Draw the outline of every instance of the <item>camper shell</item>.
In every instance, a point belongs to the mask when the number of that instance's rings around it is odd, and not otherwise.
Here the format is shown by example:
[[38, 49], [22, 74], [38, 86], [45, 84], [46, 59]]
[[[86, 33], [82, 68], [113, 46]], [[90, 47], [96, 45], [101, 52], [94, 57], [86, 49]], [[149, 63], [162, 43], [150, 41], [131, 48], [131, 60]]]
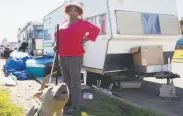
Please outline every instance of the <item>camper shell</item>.
[[[176, 42], [179, 38], [180, 30], [178, 20], [178, 15], [175, 0], [112, 0], [72, 0], [72, 2], [78, 3], [82, 5], [85, 13], [81, 17], [85, 19], [100, 27], [101, 31], [97, 38], [96, 42], [88, 42], [85, 47], [86, 54], [85, 52], [83, 59], [83, 65], [89, 73], [90, 72], [97, 73], [102, 75], [109, 74], [113, 74], [119, 72], [129, 71], [134, 69], [134, 64], [133, 55], [131, 49], [135, 47], [150, 46], [161, 46], [163, 54], [163, 67], [168, 64], [172, 57]], [[54, 37], [54, 33], [56, 30], [56, 25], [67, 19], [67, 16], [64, 12], [64, 6], [70, 2], [66, 2], [56, 9], [45, 16], [44, 17], [44, 54], [53, 54]], [[158, 65], [151, 68], [152, 70], [158, 68], [163, 69]], [[144, 73], [141, 74], [144, 75]]]

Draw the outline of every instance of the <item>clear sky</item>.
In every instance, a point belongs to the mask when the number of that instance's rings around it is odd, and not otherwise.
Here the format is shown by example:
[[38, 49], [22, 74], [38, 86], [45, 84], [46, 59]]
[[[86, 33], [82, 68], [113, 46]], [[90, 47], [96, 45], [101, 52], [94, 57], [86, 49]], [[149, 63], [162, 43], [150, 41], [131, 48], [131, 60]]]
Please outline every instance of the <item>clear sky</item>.
[[[17, 39], [17, 29], [23, 26], [29, 21], [37, 21], [42, 20], [43, 16], [45, 15], [57, 7], [61, 5], [63, 0], [0, 0], [0, 41], [3, 37], [7, 37], [9, 41], [16, 41]], [[183, 0], [177, 0], [177, 6], [179, 14], [179, 18], [183, 16]]]
[[56, 7], [60, 6], [62, 0], [0, 0], [0, 41], [3, 37], [7, 37], [9, 41], [17, 41], [17, 34], [18, 28], [22, 27], [29, 21], [38, 21], [42, 20], [43, 16], [55, 9]]

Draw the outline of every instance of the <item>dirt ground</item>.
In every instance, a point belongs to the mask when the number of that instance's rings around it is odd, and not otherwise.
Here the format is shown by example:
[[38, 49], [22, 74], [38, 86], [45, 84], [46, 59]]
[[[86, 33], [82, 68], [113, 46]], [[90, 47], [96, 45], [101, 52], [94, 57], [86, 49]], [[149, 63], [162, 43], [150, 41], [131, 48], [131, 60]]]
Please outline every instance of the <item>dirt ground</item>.
[[35, 100], [31, 98], [33, 94], [34, 96], [35, 92], [37, 92], [40, 87], [40, 86], [41, 85], [36, 82], [31, 80], [29, 81], [19, 81], [17, 86], [13, 87], [5, 87], [9, 89], [12, 101], [16, 104], [19, 104], [17, 105], [21, 106], [26, 109], [27, 112], [31, 107], [31, 106], [35, 104], [36, 102]]
[[[31, 80], [26, 80], [28, 81], [18, 81], [18, 85], [14, 86], [16, 87], [3, 86], [3, 88], [5, 88], [9, 89], [10, 94], [11, 98], [14, 103], [19, 105], [20, 106], [21, 106], [27, 110], [30, 109], [31, 106], [35, 103], [36, 103], [35, 100], [34, 100], [30, 97], [40, 88], [40, 84], [35, 81]], [[2, 69], [3, 65], [5, 62], [5, 60], [0, 60], [0, 69]], [[4, 75], [2, 71], [0, 71], [0, 78], [4, 77]]]

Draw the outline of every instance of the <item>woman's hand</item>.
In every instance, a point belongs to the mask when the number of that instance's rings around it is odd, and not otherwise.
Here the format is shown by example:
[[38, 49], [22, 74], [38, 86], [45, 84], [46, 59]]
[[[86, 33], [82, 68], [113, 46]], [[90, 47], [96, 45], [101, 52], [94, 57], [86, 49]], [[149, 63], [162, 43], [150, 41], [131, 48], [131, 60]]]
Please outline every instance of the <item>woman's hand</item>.
[[56, 45], [55, 45], [53, 49], [53, 50], [56, 54], [58, 51], [57, 47], [58, 48]]
[[89, 40], [86, 36], [82, 41], [82, 45], [84, 46], [86, 42], [90, 41]]

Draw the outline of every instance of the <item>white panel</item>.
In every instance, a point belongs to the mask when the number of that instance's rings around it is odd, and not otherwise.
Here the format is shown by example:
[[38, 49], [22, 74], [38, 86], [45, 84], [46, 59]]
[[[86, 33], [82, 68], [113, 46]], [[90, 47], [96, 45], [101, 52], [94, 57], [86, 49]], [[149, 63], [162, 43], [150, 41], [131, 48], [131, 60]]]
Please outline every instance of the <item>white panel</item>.
[[[56, 30], [56, 25], [59, 24], [65, 20], [66, 16], [66, 14], [64, 12], [64, 6], [62, 6], [60, 7], [46, 16], [44, 18], [44, 30], [46, 29], [50, 29], [51, 36], [51, 40], [44, 40], [44, 43], [49, 42], [54, 42], [54, 33]], [[55, 53], [53, 51], [53, 47], [50, 47], [44, 46], [44, 54], [49, 53], [53, 53], [51, 54]]]
[[84, 66], [93, 68], [102, 69], [103, 69], [105, 59], [108, 42], [106, 39], [102, 40], [101, 38], [97, 38], [99, 39], [94, 43], [91, 42], [87, 43], [86, 47], [85, 45], [85, 49], [86, 53], [84, 54], [83, 63]]
[[161, 34], [175, 35], [179, 34], [180, 31], [179, 30], [178, 17], [177, 16], [169, 15], [159, 15], [160, 24], [161, 30]]
[[117, 25], [119, 30], [118, 30], [120, 34], [133, 34], [131, 35], [135, 34], [140, 35], [138, 34], [143, 34], [143, 31], [141, 19], [141, 14], [136, 12], [129, 12], [121, 11], [117, 11]]
[[126, 53], [130, 53], [130, 49], [133, 47], [143, 46], [154, 45], [161, 45], [163, 46], [163, 50], [166, 51], [174, 51], [175, 46], [176, 42], [175, 40], [179, 38], [178, 37], [174, 37], [174, 39], [166, 39], [168, 40], [162, 39], [155, 39], [157, 40], [149, 39], [128, 39], [130, 40], [126, 39], [116, 39], [116, 40], [114, 39], [110, 40], [108, 47], [108, 54], [117, 54]]
[[84, 66], [98, 69], [103, 69], [105, 60], [105, 58], [107, 50], [108, 39], [109, 39], [111, 35], [110, 30], [109, 19], [107, 7], [107, 0], [83, 0], [84, 12], [84, 18], [88, 18], [94, 16], [100, 15], [103, 14], [107, 14], [106, 27], [106, 35], [102, 35], [98, 36], [97, 41], [95, 43], [89, 42], [85, 47], [86, 54], [85, 52], [84, 56], [83, 63]]

